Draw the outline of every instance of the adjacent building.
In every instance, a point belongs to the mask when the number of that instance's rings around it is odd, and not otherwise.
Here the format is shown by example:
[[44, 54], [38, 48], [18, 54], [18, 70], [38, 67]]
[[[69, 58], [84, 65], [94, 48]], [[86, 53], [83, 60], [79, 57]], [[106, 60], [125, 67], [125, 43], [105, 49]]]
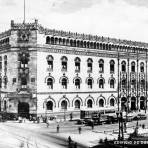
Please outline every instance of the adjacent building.
[[147, 111], [147, 54], [148, 44], [146, 43], [130, 41], [104, 37], [60, 31], [48, 29], [40, 25], [36, 19], [34, 23], [22, 23], [18, 24], [11, 20], [11, 26], [9, 30], [0, 34], [0, 79], [1, 101], [1, 111], [20, 115], [28, 117], [31, 115], [44, 116], [57, 116], [57, 118], [65, 118], [72, 113], [74, 117], [79, 116], [80, 110], [116, 110], [118, 109], [130, 112], [131, 111], [143, 110]]

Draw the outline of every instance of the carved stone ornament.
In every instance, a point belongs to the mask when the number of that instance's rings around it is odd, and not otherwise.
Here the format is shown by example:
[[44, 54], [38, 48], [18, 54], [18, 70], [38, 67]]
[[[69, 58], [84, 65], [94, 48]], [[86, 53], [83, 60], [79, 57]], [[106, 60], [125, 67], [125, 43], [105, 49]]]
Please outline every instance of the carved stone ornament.
[[30, 31], [28, 30], [19, 30], [18, 33], [18, 41], [21, 42], [28, 42], [29, 40], [30, 35]]

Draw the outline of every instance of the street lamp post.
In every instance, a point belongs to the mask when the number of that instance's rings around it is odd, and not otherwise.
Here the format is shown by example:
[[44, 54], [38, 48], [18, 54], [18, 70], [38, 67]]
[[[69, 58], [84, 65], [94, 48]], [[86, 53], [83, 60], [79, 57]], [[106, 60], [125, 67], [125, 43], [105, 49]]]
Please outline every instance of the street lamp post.
[[124, 138], [123, 125], [123, 119], [122, 112], [120, 110], [118, 113], [117, 111], [117, 116], [119, 124], [119, 131], [118, 140], [123, 140]]

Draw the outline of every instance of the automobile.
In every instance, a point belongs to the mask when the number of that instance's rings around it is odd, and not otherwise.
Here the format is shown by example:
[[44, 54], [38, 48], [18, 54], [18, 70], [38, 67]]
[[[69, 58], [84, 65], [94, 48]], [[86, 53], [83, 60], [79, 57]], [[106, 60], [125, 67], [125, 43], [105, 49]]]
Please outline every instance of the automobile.
[[93, 119], [89, 118], [84, 118], [84, 121], [85, 125], [91, 126], [92, 124], [93, 123], [94, 123]]
[[117, 123], [118, 121], [118, 120], [117, 116], [115, 116], [109, 115], [108, 117], [107, 115], [107, 119], [106, 123], [110, 124], [113, 123]]
[[76, 125], [77, 124], [84, 124], [85, 123], [84, 119], [77, 119]]
[[134, 116], [130, 114], [123, 116], [123, 121], [128, 122], [129, 122], [133, 121], [135, 116]]
[[93, 117], [92, 120], [94, 121], [94, 125], [98, 125], [99, 123], [99, 117]]
[[146, 120], [147, 118], [146, 114], [141, 114], [141, 113], [137, 115], [138, 119], [141, 120]]
[[146, 114], [138, 113], [140, 114], [135, 115], [133, 120], [143, 120], [147, 119], [147, 118]]
[[101, 117], [100, 117], [98, 122], [100, 122], [97, 124], [102, 124], [107, 123], [108, 120], [107, 115], [101, 115]]

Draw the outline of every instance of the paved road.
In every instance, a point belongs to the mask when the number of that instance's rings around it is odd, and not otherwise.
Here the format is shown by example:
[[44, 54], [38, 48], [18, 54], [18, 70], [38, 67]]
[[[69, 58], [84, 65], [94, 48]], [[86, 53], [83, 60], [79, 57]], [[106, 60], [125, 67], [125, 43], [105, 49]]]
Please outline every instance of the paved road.
[[[16, 138], [19, 142], [20, 143], [18, 148], [64, 148], [68, 147], [68, 141], [63, 138], [59, 137], [56, 131], [57, 124], [51, 123], [47, 129], [46, 124], [40, 123], [41, 124], [31, 123], [18, 123], [10, 122], [6, 122], [4, 123], [0, 123], [0, 128], [1, 132], [8, 133], [12, 136]], [[67, 122], [65, 123], [59, 123], [60, 127], [60, 133], [78, 133], [78, 127], [81, 125], [76, 125], [75, 122]], [[108, 131], [109, 132], [114, 131], [112, 130], [118, 131], [118, 123], [114, 124], [107, 124], [95, 126], [94, 130], [100, 132]], [[90, 131], [91, 133], [91, 127], [87, 126], [83, 126], [82, 128], [82, 132], [85, 131]], [[140, 123], [138, 124], [145, 124], [147, 127], [148, 125], [148, 120], [142, 120], [138, 122]], [[136, 126], [136, 121], [132, 121], [134, 122], [128, 122], [128, 127], [135, 126]], [[84, 146], [80, 145], [82, 146], [78, 146], [78, 148], [84, 148]], [[4, 148], [6, 147], [2, 147], [0, 148]]]
[[[15, 123], [11, 122], [7, 123], [8, 122], [4, 123], [0, 123], [0, 129], [1, 131], [9, 133], [10, 135], [14, 137], [18, 140], [20, 141], [20, 148], [64, 148], [68, 147], [68, 143], [65, 139], [58, 136], [58, 134], [56, 134], [56, 126], [53, 125], [53, 128], [47, 128], [45, 124], [42, 125], [38, 124], [20, 123]], [[62, 130], [64, 133], [64, 131], [68, 131], [70, 128], [70, 126], [67, 126], [67, 129], [65, 126]], [[84, 146], [82, 146], [78, 145], [77, 148], [84, 148]]]

